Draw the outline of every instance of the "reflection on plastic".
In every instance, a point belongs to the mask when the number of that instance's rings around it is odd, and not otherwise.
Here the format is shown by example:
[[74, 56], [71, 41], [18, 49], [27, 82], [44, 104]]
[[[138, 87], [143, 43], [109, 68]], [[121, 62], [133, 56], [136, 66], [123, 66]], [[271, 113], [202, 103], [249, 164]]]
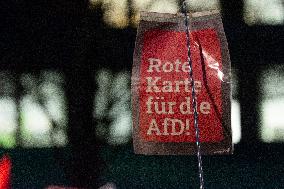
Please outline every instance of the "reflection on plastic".
[[230, 83], [230, 76], [228, 75], [224, 76], [226, 75], [221, 71], [219, 62], [211, 56], [210, 55], [207, 51], [202, 48], [202, 45], [201, 45], [195, 41], [194, 40], [194, 44], [198, 47], [202, 49], [202, 54], [208, 65], [207, 66], [212, 69], [216, 70], [217, 74], [217, 77], [223, 82]]

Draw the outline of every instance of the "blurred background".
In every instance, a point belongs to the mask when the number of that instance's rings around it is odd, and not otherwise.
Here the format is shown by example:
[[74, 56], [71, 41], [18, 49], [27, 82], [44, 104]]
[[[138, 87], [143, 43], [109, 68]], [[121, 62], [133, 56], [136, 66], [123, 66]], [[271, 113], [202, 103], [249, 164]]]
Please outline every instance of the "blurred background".
[[[52, 185], [74, 186], [96, 188], [108, 182], [114, 183], [117, 188], [161, 188], [166, 189], [175, 188], [198, 188], [197, 159], [193, 156], [139, 156], [133, 154], [131, 132], [132, 124], [130, 98], [130, 83], [132, 58], [140, 10], [173, 13], [180, 11], [181, 1], [175, 0], [50, 0], [27, 1], [23, 0], [1, 0], [0, 6], [0, 155], [8, 153], [12, 160], [12, 188], [42, 188]], [[220, 9], [231, 53], [233, 84], [232, 119], [233, 139], [235, 146], [235, 153], [231, 156], [204, 156], [205, 188], [284, 188], [284, 58], [283, 53], [284, 35], [284, 1], [278, 0], [189, 0], [190, 11]]]

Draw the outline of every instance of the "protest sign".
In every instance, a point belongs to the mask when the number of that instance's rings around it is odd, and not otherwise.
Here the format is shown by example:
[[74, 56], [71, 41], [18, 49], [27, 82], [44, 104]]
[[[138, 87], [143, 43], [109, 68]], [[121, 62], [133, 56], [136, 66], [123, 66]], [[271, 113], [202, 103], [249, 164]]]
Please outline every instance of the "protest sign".
[[[196, 142], [192, 101], [191, 86], [191, 79], [189, 76], [189, 66], [186, 39], [186, 28], [184, 22], [184, 16], [180, 14], [170, 14], [150, 13], [142, 12], [137, 34], [132, 75], [133, 138], [134, 150], [137, 154], [161, 155], [196, 154]], [[201, 154], [228, 154], [232, 153], [232, 139], [230, 123], [231, 110], [230, 93], [230, 62], [226, 39], [224, 32], [220, 14], [214, 10], [210, 12], [196, 13], [190, 14], [190, 50], [196, 94], [201, 150]]]

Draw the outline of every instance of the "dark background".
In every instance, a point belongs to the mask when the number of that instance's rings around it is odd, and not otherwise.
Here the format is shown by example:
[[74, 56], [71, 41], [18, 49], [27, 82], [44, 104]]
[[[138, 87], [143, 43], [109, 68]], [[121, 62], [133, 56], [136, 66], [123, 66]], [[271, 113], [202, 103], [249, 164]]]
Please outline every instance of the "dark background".
[[[103, 23], [101, 9], [90, 9], [88, 1], [79, 1], [55, 0], [47, 1], [1, 0], [0, 5], [0, 69], [14, 73], [17, 84], [17, 77], [23, 73], [29, 72], [37, 75], [43, 70], [54, 70], [64, 74], [65, 80], [64, 90], [66, 94], [67, 103], [68, 131], [69, 144], [65, 147], [55, 148], [38, 148], [28, 149], [19, 147], [12, 149], [2, 149], [1, 153], [9, 153], [13, 161], [12, 178], [12, 188], [42, 188], [53, 184], [95, 188], [107, 182], [114, 182], [118, 188], [198, 188], [197, 165], [196, 157], [188, 156], [139, 156], [133, 154], [131, 143], [121, 146], [110, 146], [104, 141], [94, 137], [96, 120], [93, 115], [94, 103], [94, 98], [97, 88], [95, 81], [95, 71], [102, 68], [110, 69], [114, 73], [123, 70], [131, 71], [132, 59], [136, 33], [136, 28], [114, 29]], [[259, 110], [260, 98], [259, 82], [262, 70], [278, 65], [283, 64], [283, 25], [259, 25], [247, 26], [242, 19], [243, 5], [242, 1], [234, 1], [222, 0], [221, 4], [225, 31], [227, 36], [231, 55], [232, 67], [235, 71], [239, 82], [237, 98], [241, 106], [242, 139], [235, 147], [235, 152], [233, 156], [218, 156], [204, 157], [205, 188], [284, 188], [284, 156], [283, 143], [262, 143], [259, 134], [260, 114]], [[18, 82], [16, 89], [15, 98], [20, 100], [22, 87]]]

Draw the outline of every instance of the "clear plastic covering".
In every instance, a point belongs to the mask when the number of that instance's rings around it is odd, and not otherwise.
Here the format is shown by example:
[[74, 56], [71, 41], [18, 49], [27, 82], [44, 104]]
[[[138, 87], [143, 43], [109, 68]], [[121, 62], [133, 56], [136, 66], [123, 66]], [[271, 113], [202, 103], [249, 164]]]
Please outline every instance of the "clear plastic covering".
[[[225, 36], [220, 15], [216, 10], [210, 12], [194, 13], [189, 15], [189, 31], [188, 39], [186, 34], [185, 17], [181, 14], [170, 14], [150, 13], [142, 12], [137, 34], [132, 75], [132, 96], [134, 149], [137, 154], [196, 154], [195, 142], [196, 142], [194, 123], [194, 119], [195, 110], [198, 115], [198, 125], [200, 132], [201, 154], [231, 154], [233, 149], [232, 144], [231, 124], [230, 71], [230, 59]], [[196, 94], [196, 103], [193, 105], [191, 74], [190, 68], [192, 68], [194, 83]], [[190, 53], [188, 53], [188, 45], [190, 48]], [[190, 59], [192, 66], [189, 64]]]

